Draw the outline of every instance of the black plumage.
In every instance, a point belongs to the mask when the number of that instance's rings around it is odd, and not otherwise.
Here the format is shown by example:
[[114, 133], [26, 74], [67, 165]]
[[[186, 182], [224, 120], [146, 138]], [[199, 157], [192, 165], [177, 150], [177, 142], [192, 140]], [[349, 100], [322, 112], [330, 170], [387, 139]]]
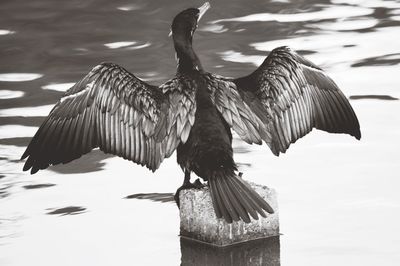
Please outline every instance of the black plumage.
[[51, 111], [31, 141], [21, 159], [27, 159], [23, 169], [34, 173], [51, 165], [70, 162], [97, 147], [107, 153], [111, 153], [147, 167], [154, 172], [163, 160], [177, 150], [177, 160], [185, 173], [184, 184], [177, 191], [176, 198], [179, 206], [179, 190], [192, 187], [202, 187], [200, 182], [190, 183], [190, 173], [194, 172], [208, 183], [216, 216], [230, 222], [241, 219], [250, 223], [250, 217], [257, 220], [259, 215], [266, 217], [265, 211], [272, 214], [273, 209], [243, 180], [236, 174], [237, 169], [233, 157], [231, 128], [247, 143], [267, 144], [275, 155], [286, 151], [291, 144], [315, 128], [334, 133], [346, 133], [360, 139], [361, 135], [358, 120], [349, 102], [333, 81], [320, 68], [288, 48], [280, 47], [273, 50], [258, 69], [249, 75], [238, 79], [231, 79], [209, 73], [204, 70], [192, 47], [192, 39], [199, 19], [210, 6], [206, 2], [202, 7], [184, 10], [174, 18], [171, 29], [178, 62], [177, 73], [175, 77], [158, 87], [146, 83], [116, 64], [104, 63], [97, 66], [65, 93]]

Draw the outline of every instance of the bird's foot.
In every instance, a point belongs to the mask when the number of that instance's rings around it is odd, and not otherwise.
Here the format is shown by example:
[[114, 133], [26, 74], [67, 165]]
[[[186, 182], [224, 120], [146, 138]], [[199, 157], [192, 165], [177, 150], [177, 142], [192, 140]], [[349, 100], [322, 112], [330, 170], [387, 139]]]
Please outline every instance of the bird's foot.
[[175, 201], [179, 209], [180, 205], [180, 201], [179, 196], [181, 190], [188, 189], [201, 189], [205, 187], [205, 185], [198, 179], [196, 179], [193, 183], [189, 182], [185, 183], [180, 187], [177, 190], [174, 196]]
[[205, 186], [200, 180], [199, 178], [194, 181], [196, 182], [191, 183], [193, 187], [190, 188], [201, 189], [205, 187]]

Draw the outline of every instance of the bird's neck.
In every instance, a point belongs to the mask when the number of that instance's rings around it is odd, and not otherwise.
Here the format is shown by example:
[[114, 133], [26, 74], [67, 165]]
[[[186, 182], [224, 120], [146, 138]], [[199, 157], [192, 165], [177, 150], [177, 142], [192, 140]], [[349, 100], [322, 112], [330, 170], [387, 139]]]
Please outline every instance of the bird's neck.
[[177, 71], [180, 73], [186, 73], [196, 71], [203, 71], [200, 61], [193, 49], [192, 45], [192, 41], [191, 38], [174, 38], [174, 43], [176, 54], [178, 67]]

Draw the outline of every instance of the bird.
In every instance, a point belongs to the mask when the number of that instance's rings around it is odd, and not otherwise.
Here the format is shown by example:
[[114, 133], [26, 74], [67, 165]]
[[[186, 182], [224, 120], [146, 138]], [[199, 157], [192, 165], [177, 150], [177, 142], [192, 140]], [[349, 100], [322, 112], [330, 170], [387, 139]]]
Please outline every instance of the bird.
[[[266, 144], [275, 156], [286, 152], [290, 145], [310, 132], [314, 128], [332, 133], [344, 133], [361, 140], [360, 126], [356, 114], [346, 97], [333, 80], [319, 67], [286, 46], [278, 47], [272, 50], [261, 65], [250, 74], [237, 78], [230, 78], [206, 72], [193, 48], [193, 36], [200, 19], [211, 6], [207, 1], [201, 7], [185, 9], [174, 17], [171, 27], [171, 32], [177, 60], [177, 70], [175, 76], [159, 86], [149, 84], [115, 63], [102, 63], [96, 66], [61, 97], [34, 135], [21, 158], [26, 160], [23, 171], [31, 170], [31, 175], [52, 165], [64, 164], [76, 159], [96, 148], [106, 153], [113, 154], [146, 167], [154, 172], [162, 162], [176, 151], [177, 162], [184, 172], [184, 182], [174, 195], [179, 208], [179, 192], [184, 189], [208, 187], [216, 218], [230, 223], [240, 220], [247, 223], [272, 214], [274, 210], [242, 177], [233, 158], [232, 132], [236, 133], [242, 140], [250, 144]], [[204, 183], [198, 180], [191, 182], [191, 173], [195, 173]]]

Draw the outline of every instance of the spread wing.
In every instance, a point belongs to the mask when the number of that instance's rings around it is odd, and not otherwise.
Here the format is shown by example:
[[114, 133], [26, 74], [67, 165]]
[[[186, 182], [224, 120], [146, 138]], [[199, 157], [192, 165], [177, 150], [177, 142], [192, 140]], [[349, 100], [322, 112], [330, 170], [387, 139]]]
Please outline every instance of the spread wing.
[[158, 168], [163, 159], [171, 155], [180, 142], [186, 142], [192, 125], [193, 125], [196, 107], [193, 92], [187, 90], [183, 93], [182, 85], [177, 78], [173, 79], [158, 87], [152, 86], [142, 81], [118, 65], [108, 63], [104, 63], [95, 67], [81, 80], [65, 93], [63, 97], [59, 100], [38, 130], [28, 146], [21, 159], [28, 158], [24, 166], [24, 171], [31, 169], [31, 173], [35, 173], [40, 169], [44, 169], [51, 165], [69, 162], [80, 157], [97, 147], [107, 153], [111, 153], [145, 166], [154, 171]]
[[[272, 151], [276, 155], [287, 150], [291, 143], [302, 137], [315, 128], [333, 133], [347, 133], [359, 139], [361, 138], [359, 123], [354, 111], [347, 99], [332, 79], [325, 74], [321, 69], [306, 59], [286, 47], [280, 47], [273, 50], [258, 69], [250, 75], [242, 78], [231, 80], [215, 77], [217, 83], [221, 83], [225, 85], [210, 86], [215, 104], [227, 122], [244, 140], [250, 143], [260, 143], [260, 138], [268, 144]], [[243, 121], [248, 118], [253, 121], [252, 126], [239, 127], [234, 123], [230, 123], [230, 116]], [[230, 101], [221, 101], [217, 99], [226, 97]], [[242, 134], [245, 129], [249, 130], [247, 134]], [[255, 137], [249, 139], [250, 135]]]

